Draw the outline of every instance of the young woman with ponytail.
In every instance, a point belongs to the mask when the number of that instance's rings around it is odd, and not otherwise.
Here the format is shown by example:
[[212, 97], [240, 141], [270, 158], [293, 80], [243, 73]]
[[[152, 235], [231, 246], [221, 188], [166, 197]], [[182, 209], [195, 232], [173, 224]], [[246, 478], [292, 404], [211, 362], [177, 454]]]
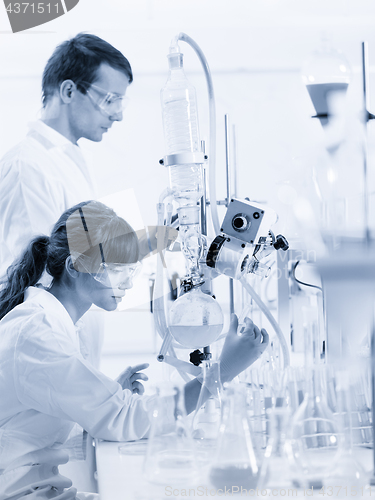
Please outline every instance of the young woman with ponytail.
[[[85, 202], [71, 208], [62, 215], [54, 227], [50, 237], [42, 236], [33, 239], [21, 257], [7, 270], [0, 292], [0, 500], [41, 500], [46, 499], [71, 500], [95, 498], [95, 494], [77, 493], [70, 480], [59, 474], [58, 465], [67, 462], [70, 458], [83, 459], [84, 433], [76, 433], [76, 423], [93, 437], [114, 441], [136, 440], [147, 436], [154, 396], [143, 396], [144, 388], [140, 381], [148, 378], [138, 371], [148, 366], [142, 365], [128, 369], [115, 381], [102, 374], [82, 355], [75, 325], [92, 304], [109, 311], [115, 309], [132, 283], [139, 257], [138, 237], [129, 224], [119, 217], [109, 208], [98, 202]], [[222, 381], [230, 380], [257, 359], [267, 346], [268, 336], [265, 330], [260, 331], [250, 320], [241, 337], [237, 336], [237, 319], [233, 318], [220, 358]], [[188, 413], [195, 408], [201, 385], [196, 378], [185, 385], [185, 400]], [[47, 290], [37, 285], [45, 271], [52, 276], [52, 284]]]

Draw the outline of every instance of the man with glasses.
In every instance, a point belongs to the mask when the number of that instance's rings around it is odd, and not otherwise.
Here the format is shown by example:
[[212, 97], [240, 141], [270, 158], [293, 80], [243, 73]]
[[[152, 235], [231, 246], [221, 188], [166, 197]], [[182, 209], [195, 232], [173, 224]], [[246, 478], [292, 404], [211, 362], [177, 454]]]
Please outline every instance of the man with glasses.
[[125, 93], [133, 78], [129, 62], [117, 49], [97, 36], [82, 33], [58, 46], [48, 61], [44, 70], [42, 84], [42, 96], [43, 106], [41, 119], [31, 124], [29, 132], [25, 139], [6, 154], [0, 162], [0, 276], [4, 275], [8, 266], [20, 253], [29, 239], [36, 234], [49, 234], [51, 227], [63, 211], [79, 202], [96, 198], [90, 174], [77, 142], [81, 137], [98, 143], [116, 121], [122, 121], [122, 112], [126, 102]]
[[[121, 121], [126, 91], [133, 78], [129, 62], [117, 49], [97, 36], [82, 33], [56, 47], [44, 70], [42, 82], [42, 96], [43, 106], [41, 119], [30, 124], [30, 129], [24, 140], [9, 151], [0, 162], [0, 277], [4, 276], [8, 267], [24, 249], [28, 241], [35, 235], [50, 234], [51, 228], [65, 210], [76, 204], [96, 197], [89, 170], [77, 142], [81, 137], [98, 143], [116, 121]], [[98, 316], [85, 314], [85, 320], [77, 331], [80, 339], [81, 353], [89, 362], [98, 367], [102, 340], [102, 329]], [[77, 428], [77, 433], [71, 436], [71, 459], [83, 460], [85, 452], [85, 434]], [[85, 466], [69, 472], [77, 478], [90, 480]], [[92, 461], [92, 451], [88, 446], [87, 451]], [[132, 369], [127, 376], [132, 376]]]

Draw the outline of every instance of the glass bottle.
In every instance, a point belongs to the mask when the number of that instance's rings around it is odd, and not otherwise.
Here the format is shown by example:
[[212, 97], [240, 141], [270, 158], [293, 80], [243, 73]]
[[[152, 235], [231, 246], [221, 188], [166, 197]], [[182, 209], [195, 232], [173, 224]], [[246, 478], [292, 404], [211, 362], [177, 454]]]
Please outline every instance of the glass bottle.
[[288, 407], [276, 407], [268, 411], [270, 425], [270, 434], [260, 472], [258, 487], [262, 489], [265, 488], [274, 488], [285, 489], [293, 487], [291, 468], [287, 454], [286, 441], [286, 432], [290, 421], [291, 413]]
[[258, 469], [257, 460], [254, 451], [247, 416], [245, 387], [241, 384], [232, 383], [226, 386], [223, 392], [222, 411], [222, 415], [217, 444], [216, 456], [210, 469], [209, 478], [212, 485], [218, 489], [232, 489], [235, 487], [249, 490], [256, 488], [258, 477]]
[[338, 454], [338, 429], [333, 414], [326, 401], [326, 394], [323, 388], [325, 365], [315, 365], [306, 371], [310, 376], [307, 389], [303, 401], [297, 410], [292, 419], [288, 442], [289, 455], [293, 463], [295, 473], [293, 480], [295, 487], [312, 488], [318, 488], [322, 487], [324, 479], [327, 475], [328, 469]]
[[152, 414], [150, 433], [144, 465], [144, 477], [148, 482], [166, 485], [193, 484], [198, 478], [198, 471], [193, 440], [186, 419], [186, 413], [184, 399], [184, 386], [170, 382], [163, 382], [157, 388], [157, 394]]

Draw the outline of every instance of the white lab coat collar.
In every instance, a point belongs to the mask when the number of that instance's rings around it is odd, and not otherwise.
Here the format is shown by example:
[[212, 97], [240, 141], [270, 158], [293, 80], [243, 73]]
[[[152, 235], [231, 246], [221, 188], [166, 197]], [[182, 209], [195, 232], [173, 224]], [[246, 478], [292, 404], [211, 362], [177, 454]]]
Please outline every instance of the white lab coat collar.
[[75, 325], [71, 317], [66, 309], [63, 305], [55, 296], [50, 293], [42, 286], [38, 286], [34, 287], [29, 287], [25, 292], [25, 297], [24, 302], [28, 301], [32, 301], [36, 302], [41, 305], [43, 309], [54, 312], [54, 316], [59, 316], [63, 318], [64, 322], [71, 323], [72, 327], [75, 328]]
[[29, 135], [33, 135], [37, 134], [39, 139], [48, 150], [52, 147], [62, 147], [67, 145], [71, 145], [79, 148], [79, 146], [74, 144], [67, 138], [46, 124], [42, 120], [38, 120], [33, 122], [28, 123], [29, 131]]

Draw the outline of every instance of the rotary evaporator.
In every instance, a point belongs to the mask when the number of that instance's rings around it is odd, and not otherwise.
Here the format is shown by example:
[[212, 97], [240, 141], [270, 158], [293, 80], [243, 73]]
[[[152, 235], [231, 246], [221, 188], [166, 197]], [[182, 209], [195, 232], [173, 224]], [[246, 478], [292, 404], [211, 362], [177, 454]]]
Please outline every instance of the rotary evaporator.
[[[289, 248], [285, 236], [272, 234], [271, 228], [277, 219], [276, 213], [270, 208], [251, 201], [238, 199], [227, 189], [227, 198], [223, 201], [217, 201], [215, 183], [216, 119], [214, 92], [210, 70], [206, 59], [196, 42], [183, 32], [172, 40], [168, 54], [169, 72], [167, 81], [161, 92], [161, 98], [166, 155], [159, 163], [169, 170], [170, 186], [161, 194], [158, 205], [158, 225], [178, 227], [179, 241], [186, 263], [186, 275], [181, 281], [178, 297], [167, 312], [163, 287], [165, 267], [165, 241], [158, 237], [158, 260], [153, 305], [156, 329], [163, 340], [157, 360], [174, 365], [185, 380], [190, 379], [188, 374], [196, 376], [201, 373], [200, 363], [211, 358], [210, 345], [223, 337], [224, 315], [218, 301], [212, 296], [212, 280], [221, 275], [227, 276], [229, 280], [239, 280], [246, 291], [268, 319], [280, 342], [284, 367], [289, 366], [289, 350], [283, 334], [272, 314], [246, 278], [251, 274], [267, 277], [271, 269], [263, 262], [274, 251], [284, 251]], [[189, 44], [195, 51], [202, 65], [206, 77], [209, 101], [209, 146], [206, 153], [204, 144], [200, 139], [196, 92], [184, 73], [183, 56], [179, 45], [180, 41]], [[190, 363], [177, 358], [175, 348], [195, 349], [190, 355]], [[215, 235], [210, 239], [207, 234], [207, 219], [210, 213]], [[224, 218], [220, 224], [217, 207], [219, 203], [228, 208]], [[206, 167], [208, 172], [209, 183], [206, 187]], [[231, 294], [231, 308], [233, 311], [233, 294]], [[229, 185], [227, 164], [227, 186]]]

